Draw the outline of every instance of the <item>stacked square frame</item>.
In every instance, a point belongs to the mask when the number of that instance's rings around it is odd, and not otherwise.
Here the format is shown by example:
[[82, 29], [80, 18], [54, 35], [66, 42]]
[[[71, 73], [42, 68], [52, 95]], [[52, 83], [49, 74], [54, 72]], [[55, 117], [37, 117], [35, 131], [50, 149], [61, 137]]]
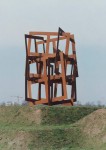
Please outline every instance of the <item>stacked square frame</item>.
[[[26, 57], [25, 78], [25, 101], [29, 101], [30, 105], [42, 104], [51, 105], [62, 104], [69, 105], [73, 105], [77, 100], [76, 83], [76, 79], [78, 76], [77, 58], [76, 55], [75, 42], [74, 35], [69, 33], [70, 32], [65, 32], [60, 28], [59, 27], [58, 32], [29, 32], [29, 34], [25, 34]], [[35, 64], [35, 72], [32, 73], [30, 68], [32, 64]], [[59, 43], [64, 40], [65, 45], [63, 50], [61, 50], [60, 45], [63, 46]], [[32, 90], [32, 86], [37, 84], [38, 85], [37, 89], [34, 91]], [[33, 97], [32, 92], [37, 92], [37, 98]], [[31, 49], [33, 44], [34, 51], [32, 53]], [[61, 93], [58, 97], [58, 89]], [[45, 98], [42, 98], [42, 94], [45, 94]], [[46, 89], [42, 91], [42, 86]], [[42, 52], [39, 52], [41, 48], [42, 45]], [[60, 84], [61, 88], [58, 88]], [[71, 94], [69, 98], [69, 96], [70, 92]], [[66, 72], [68, 71], [69, 73]]]

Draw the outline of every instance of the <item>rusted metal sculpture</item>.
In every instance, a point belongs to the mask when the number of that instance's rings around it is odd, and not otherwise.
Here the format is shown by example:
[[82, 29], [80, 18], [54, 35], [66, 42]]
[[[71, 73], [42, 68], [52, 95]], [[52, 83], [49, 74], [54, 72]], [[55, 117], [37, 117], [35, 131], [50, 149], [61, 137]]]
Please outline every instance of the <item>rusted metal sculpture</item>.
[[[26, 55], [26, 59], [25, 80], [25, 100], [31, 102], [29, 103], [34, 105], [39, 104], [48, 104], [46, 105], [64, 104], [73, 105], [77, 98], [76, 93], [76, 77], [78, 77], [77, 59], [76, 56], [75, 44], [74, 35], [67, 32], [64, 32], [60, 27], [58, 31], [59, 32], [31, 32], [30, 31], [28, 35], [25, 35]], [[30, 68], [34, 63], [35, 65], [35, 71], [32, 73]], [[61, 41], [66, 43], [63, 45], [65, 45], [63, 50], [61, 50], [60, 46], [64, 46], [60, 44]], [[32, 92], [33, 92], [37, 93], [37, 98], [33, 98]], [[32, 86], [37, 84], [38, 86], [35, 90], [35, 92], [32, 88]], [[58, 94], [57, 90], [61, 91], [61, 95], [58, 96]], [[42, 86], [45, 86], [45, 91], [42, 91]], [[43, 95], [45, 92], [45, 98], [42, 97], [42, 93]], [[71, 93], [70, 97], [68, 98], [69, 93]], [[57, 87], [61, 85], [61, 89]], [[42, 52], [40, 51], [42, 48]], [[70, 73], [66, 73], [69, 72], [70, 70]], [[31, 50], [34, 49], [33, 51]], [[37, 92], [38, 89], [38, 93]]]

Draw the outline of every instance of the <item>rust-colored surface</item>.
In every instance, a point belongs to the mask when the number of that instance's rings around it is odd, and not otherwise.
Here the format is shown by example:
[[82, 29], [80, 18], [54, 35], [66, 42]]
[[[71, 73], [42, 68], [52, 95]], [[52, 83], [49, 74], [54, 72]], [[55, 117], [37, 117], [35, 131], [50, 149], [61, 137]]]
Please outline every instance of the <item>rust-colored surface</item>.
[[[67, 32], [64, 32], [60, 27], [58, 31], [59, 32], [29, 32], [29, 35], [25, 35], [26, 54], [26, 58], [25, 79], [25, 100], [30, 102], [30, 105], [42, 104], [53, 105], [59, 104], [72, 105], [77, 100], [76, 91], [76, 77], [78, 77], [77, 59], [76, 56], [75, 44], [74, 35]], [[38, 85], [38, 89], [37, 98], [34, 98], [32, 94], [32, 86], [37, 84]], [[32, 64], [36, 64], [35, 72], [31, 73], [30, 67]], [[61, 89], [58, 89], [61, 91], [61, 95], [59, 97], [57, 92], [59, 84], [60, 86], [61, 84]], [[60, 45], [62, 46], [60, 43], [61, 41], [64, 42], [64, 48], [65, 49], [61, 50]], [[43, 84], [45, 87], [45, 91], [42, 91], [41, 92], [42, 86]], [[45, 92], [45, 98], [42, 98], [42, 93], [43, 93]], [[71, 93], [71, 95], [68, 99], [68, 93]], [[41, 45], [42, 47], [42, 53], [38, 52], [41, 50]], [[32, 44], [34, 48], [34, 51], [32, 51]], [[67, 73], [67, 70], [70, 71], [70, 73]], [[33, 91], [36, 93], [37, 90]]]

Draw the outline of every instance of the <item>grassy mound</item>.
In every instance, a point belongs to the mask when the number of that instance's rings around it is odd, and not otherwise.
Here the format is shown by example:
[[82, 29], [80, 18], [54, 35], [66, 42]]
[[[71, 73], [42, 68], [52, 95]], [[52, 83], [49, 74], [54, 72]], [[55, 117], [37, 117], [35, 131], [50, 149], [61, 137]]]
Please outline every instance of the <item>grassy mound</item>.
[[[100, 147], [98, 148], [102, 147], [102, 150], [104, 146], [106, 146], [106, 109], [99, 109], [95, 111], [89, 115], [85, 117], [84, 118], [77, 122], [77, 126], [80, 126], [81, 127], [84, 134], [85, 134], [87, 138], [86, 145], [91, 145], [92, 147], [96, 147], [98, 149], [97, 147]], [[106, 147], [104, 148], [106, 149]]]
[[25, 106], [7, 106], [9, 107], [1, 106], [0, 109], [0, 124], [2, 124], [2, 123], [6, 125], [7, 124], [14, 124], [27, 126], [28, 125], [34, 125], [34, 126], [38, 124], [47, 125], [55, 125], [70, 124], [74, 123], [80, 119], [98, 109], [98, 107], [79, 107], [61, 106], [52, 106], [50, 107], [46, 106], [38, 105], [33, 107]]
[[[56, 150], [88, 150], [92, 149], [97, 150], [105, 150], [106, 142], [105, 143], [106, 131], [105, 133], [106, 126], [105, 122], [106, 120], [105, 115], [106, 117], [106, 110], [104, 109], [100, 109], [97, 107], [83, 107], [51, 106], [51, 107], [39, 105], [39, 106], [30, 107], [28, 106], [8, 106], [10, 107], [1, 106], [0, 109], [0, 149], [5, 150], [13, 150], [11, 149], [20, 150]], [[100, 142], [101, 137], [102, 138], [102, 142]], [[96, 128], [97, 132], [94, 132]], [[99, 149], [96, 148], [101, 148]]]

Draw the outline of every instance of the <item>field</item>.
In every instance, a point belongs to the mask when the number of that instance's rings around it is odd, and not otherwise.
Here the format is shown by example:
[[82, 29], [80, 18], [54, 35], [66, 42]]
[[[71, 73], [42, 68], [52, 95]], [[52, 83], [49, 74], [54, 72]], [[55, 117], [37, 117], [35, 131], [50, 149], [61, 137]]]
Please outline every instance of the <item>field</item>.
[[28, 106], [1, 106], [0, 109], [0, 149], [3, 150], [106, 150], [106, 110], [105, 108], [95, 107], [79, 107], [73, 106], [75, 107], [63, 106], [51, 106], [51, 107], [39, 105], [39, 106], [30, 107]]

